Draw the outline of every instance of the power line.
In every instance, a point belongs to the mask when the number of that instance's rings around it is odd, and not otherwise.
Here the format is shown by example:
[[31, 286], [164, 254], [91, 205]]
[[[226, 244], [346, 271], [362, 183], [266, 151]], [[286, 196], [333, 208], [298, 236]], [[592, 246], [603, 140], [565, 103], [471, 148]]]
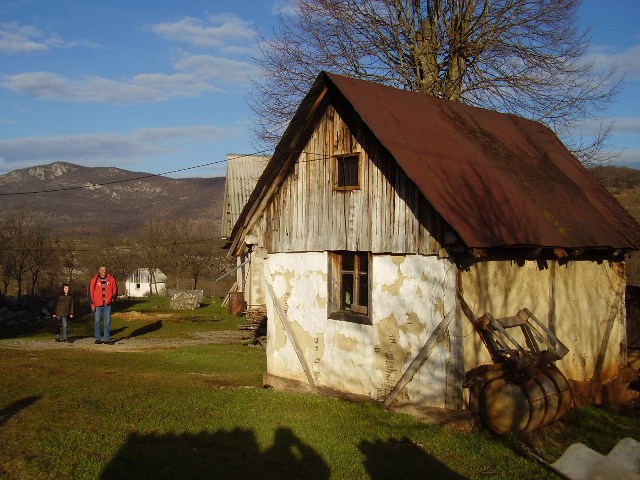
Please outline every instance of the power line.
[[[33, 252], [69, 252], [73, 253], [78, 252], [99, 252], [112, 249], [117, 250], [130, 250], [135, 248], [140, 249], [140, 244], [121, 244], [119, 245], [109, 245], [92, 248], [44, 248], [40, 249], [36, 248], [0, 248], [0, 252], [20, 252], [24, 253]], [[185, 241], [162, 243], [154, 244], [154, 247], [163, 248], [186, 245], [193, 245], [220, 241], [216, 236]]]
[[[157, 177], [162, 177], [173, 174], [214, 165], [226, 162], [228, 160], [221, 160], [183, 168], [156, 174], [148, 174], [132, 178], [111, 181], [100, 183], [89, 183], [84, 185], [80, 185], [54, 189], [33, 191], [13, 192], [0, 192], [0, 197], [5, 196], [30, 195], [61, 192], [86, 189], [123, 183]], [[301, 151], [292, 151], [290, 153], [305, 154], [314, 156], [318, 158], [302, 160], [297, 159], [295, 163], [310, 163], [316, 161], [326, 160], [330, 156], [322, 153]], [[231, 157], [232, 160], [240, 158], [249, 157], [255, 155], [264, 155], [270, 151], [265, 150], [248, 154], [238, 155]]]
[[[91, 183], [83, 185], [45, 190], [17, 192], [0, 192], [0, 196], [27, 195], [50, 193], [79, 190], [128, 182], [146, 179], [156, 177], [161, 177], [173, 174], [223, 163], [227, 161], [227, 159], [183, 168], [156, 174], [148, 174], [137, 177], [100, 183]], [[233, 159], [247, 157], [254, 155], [269, 153], [267, 151], [262, 151], [249, 154], [233, 156]]]

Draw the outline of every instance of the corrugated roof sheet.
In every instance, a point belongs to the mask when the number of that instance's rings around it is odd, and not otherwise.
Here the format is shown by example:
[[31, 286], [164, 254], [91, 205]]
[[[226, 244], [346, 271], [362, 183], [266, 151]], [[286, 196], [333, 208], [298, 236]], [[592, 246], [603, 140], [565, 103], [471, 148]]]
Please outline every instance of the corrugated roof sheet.
[[[515, 247], [538, 247], [638, 249], [640, 245], [640, 226], [608, 192], [567, 149], [552, 131], [543, 125], [517, 116], [499, 113], [425, 95], [323, 72], [319, 75], [309, 93], [302, 102], [276, 149], [274, 156], [249, 203], [262, 203], [277, 186], [274, 181], [287, 158], [287, 152], [302, 148], [300, 132], [309, 128], [309, 119], [321, 96], [329, 89], [329, 97], [335, 101], [341, 95], [444, 219], [458, 234], [468, 248]], [[244, 228], [256, 211], [247, 207], [236, 229]]]
[[221, 238], [226, 238], [230, 236], [232, 229], [250, 196], [258, 180], [262, 174], [270, 158], [270, 156], [231, 154], [227, 154], [227, 167], [225, 184], [224, 205], [221, 226]]

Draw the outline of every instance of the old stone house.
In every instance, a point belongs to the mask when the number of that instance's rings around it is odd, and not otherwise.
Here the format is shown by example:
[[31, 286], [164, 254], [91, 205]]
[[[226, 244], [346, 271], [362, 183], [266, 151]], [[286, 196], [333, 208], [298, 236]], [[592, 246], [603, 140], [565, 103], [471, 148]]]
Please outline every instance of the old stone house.
[[251, 251], [260, 258], [264, 268], [260, 281], [269, 315], [266, 382], [280, 388], [308, 387], [361, 399], [385, 400], [438, 327], [445, 325], [430, 353], [397, 397], [404, 402], [454, 410], [464, 409], [468, 399], [462, 384], [465, 373], [492, 359], [462, 308], [461, 300], [479, 316], [489, 312], [494, 318], [511, 317], [525, 307], [565, 344], [569, 352], [555, 364], [574, 385], [600, 385], [614, 378], [625, 364], [624, 255], [640, 246], [640, 227], [545, 125], [525, 119], [328, 73], [321, 73], [300, 105], [234, 227], [230, 240], [231, 255], [242, 256]]

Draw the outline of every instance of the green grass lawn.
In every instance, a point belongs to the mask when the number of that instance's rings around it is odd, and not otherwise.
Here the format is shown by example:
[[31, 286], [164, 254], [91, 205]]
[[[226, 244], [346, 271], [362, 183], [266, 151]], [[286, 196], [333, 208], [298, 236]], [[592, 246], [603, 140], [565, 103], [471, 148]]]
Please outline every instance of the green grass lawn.
[[[243, 317], [237, 317], [230, 314], [227, 308], [221, 306], [222, 299], [204, 298], [199, 308], [192, 310], [170, 310], [168, 296], [158, 298], [120, 299], [112, 305], [111, 329], [112, 335], [120, 338], [144, 335], [147, 338], [182, 338], [198, 332], [236, 329], [247, 320]], [[93, 336], [94, 321], [92, 313], [86, 304], [76, 300], [76, 317], [69, 322], [69, 336], [76, 338]], [[53, 336], [43, 328], [34, 331], [31, 327], [15, 327], [11, 328], [0, 328], [0, 339], [25, 337], [44, 340], [50, 340]]]
[[[552, 462], [572, 443], [580, 441], [605, 454], [619, 439], [630, 436], [640, 440], [640, 420], [617, 409], [585, 408], [572, 410], [563, 421], [534, 434], [499, 438], [487, 432], [462, 433], [424, 424], [406, 415], [384, 411], [378, 403], [353, 403], [307, 394], [282, 393], [262, 388], [262, 376], [266, 369], [265, 353], [259, 348], [234, 344], [139, 352], [125, 352], [99, 348], [12, 349], [0, 342], [0, 479], [188, 479], [193, 478], [330, 479], [526, 479], [557, 478], [537, 463], [519, 454], [522, 444], [528, 445]], [[142, 335], [183, 335], [192, 328], [204, 329], [235, 328], [245, 320], [226, 316], [224, 309], [214, 304], [202, 319], [190, 321], [188, 315], [163, 319], [163, 327]], [[151, 316], [143, 320], [115, 320], [115, 328], [140, 328], [155, 321]], [[148, 300], [149, 310], [121, 303], [124, 311], [165, 311]], [[28, 338], [49, 342], [52, 338], [37, 332]]]

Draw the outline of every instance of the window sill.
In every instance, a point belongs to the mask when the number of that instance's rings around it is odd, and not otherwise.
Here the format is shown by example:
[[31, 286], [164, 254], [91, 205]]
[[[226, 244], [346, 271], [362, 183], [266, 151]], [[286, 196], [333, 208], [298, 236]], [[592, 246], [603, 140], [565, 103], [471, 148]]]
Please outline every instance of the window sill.
[[344, 321], [352, 323], [360, 324], [365, 325], [372, 325], [372, 322], [368, 315], [360, 314], [355, 313], [347, 311], [336, 311], [329, 314], [329, 319]]

